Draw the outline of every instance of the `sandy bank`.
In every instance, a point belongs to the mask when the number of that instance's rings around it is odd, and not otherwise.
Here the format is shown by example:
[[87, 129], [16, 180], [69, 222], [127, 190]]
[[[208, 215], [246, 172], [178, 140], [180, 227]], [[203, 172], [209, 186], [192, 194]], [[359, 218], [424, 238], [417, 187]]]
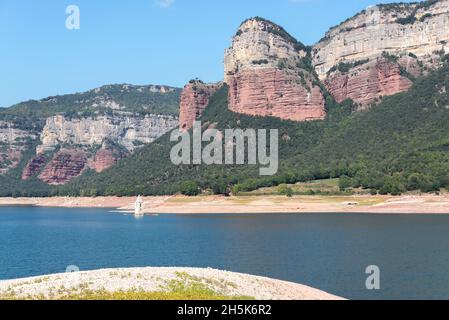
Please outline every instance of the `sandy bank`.
[[0, 281], [0, 296], [12, 296], [16, 298], [22, 298], [57, 299], [62, 296], [88, 290], [94, 291], [103, 290], [108, 292], [133, 291], [153, 292], [167, 290], [167, 284], [171, 281], [181, 281], [188, 284], [189, 282], [200, 283], [206, 286], [211, 290], [225, 296], [242, 296], [254, 298], [258, 300], [337, 300], [342, 298], [299, 284], [250, 275], [210, 269], [184, 268], [131, 268], [129, 269], [108, 269], [75, 273], [68, 273], [13, 280]]
[[[248, 196], [234, 197], [212, 196], [189, 197], [179, 196], [144, 197], [144, 212], [150, 214], [195, 214], [218, 213], [276, 213], [280, 212], [293, 213], [333, 212], [338, 213], [350, 212], [371, 213], [436, 214], [449, 214], [449, 195], [411, 195], [394, 197], [390, 196], [372, 196], [368, 195], [352, 196], [297, 196], [290, 198], [282, 196]], [[30, 205], [48, 207], [56, 207], [79, 208], [85, 207], [96, 208], [108, 208], [126, 211], [133, 211], [135, 197], [106, 197], [86, 198], [54, 197], [52, 198], [0, 198], [0, 205]]]

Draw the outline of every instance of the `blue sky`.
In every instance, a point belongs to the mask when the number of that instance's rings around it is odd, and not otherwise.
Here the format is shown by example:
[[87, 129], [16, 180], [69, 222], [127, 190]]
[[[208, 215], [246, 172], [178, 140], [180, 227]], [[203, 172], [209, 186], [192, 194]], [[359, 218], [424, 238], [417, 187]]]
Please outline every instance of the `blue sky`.
[[[29, 99], [38, 99], [53, 95], [85, 91], [105, 84], [118, 83], [147, 84], [163, 84], [182, 87], [188, 80], [197, 77], [206, 81], [217, 81], [223, 78], [223, 51], [230, 43], [232, 37], [241, 22], [248, 17], [261, 16], [280, 24], [290, 33], [305, 44], [312, 44], [320, 39], [328, 29], [372, 4], [391, 1], [361, 0], [166, 0], [131, 0], [125, 1], [91, 0], [41, 0], [37, 1], [21, 0], [0, 0], [0, 105], [5, 107]], [[66, 30], [66, 7], [73, 4], [80, 8], [80, 30]]]

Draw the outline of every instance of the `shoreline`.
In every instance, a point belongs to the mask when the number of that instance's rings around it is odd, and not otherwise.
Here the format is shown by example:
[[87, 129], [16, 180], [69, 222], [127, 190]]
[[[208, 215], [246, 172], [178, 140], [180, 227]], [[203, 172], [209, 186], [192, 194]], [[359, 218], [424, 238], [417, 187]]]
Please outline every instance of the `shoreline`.
[[215, 292], [217, 296], [234, 297], [245, 297], [258, 300], [345, 300], [341, 297], [304, 285], [265, 277], [206, 268], [177, 268], [163, 267], [157, 268], [148, 267], [144, 268], [120, 268], [104, 269], [71, 273], [64, 273], [9, 280], [0, 280], [0, 300], [4, 299], [19, 300], [23, 299], [34, 300], [70, 300], [72, 295], [83, 301], [82, 295], [90, 292], [115, 293], [126, 293], [133, 292], [144, 297], [146, 293], [164, 292], [173, 294], [173, 284], [187, 288], [203, 288], [207, 291]]
[[[196, 197], [176, 196], [159, 196], [143, 197], [143, 213], [148, 214], [239, 214], [294, 213], [352, 213], [387, 214], [449, 214], [449, 195], [427, 195], [382, 196], [378, 195], [374, 196], [368, 195], [340, 196], [296, 196], [289, 198], [282, 196], [269, 196], [257, 195], [225, 197], [221, 196], [200, 196]], [[49, 198], [0, 198], [0, 208], [6, 206], [28, 206], [66, 208], [99, 208], [108, 209], [131, 213], [133, 212], [135, 197], [51, 197]]]

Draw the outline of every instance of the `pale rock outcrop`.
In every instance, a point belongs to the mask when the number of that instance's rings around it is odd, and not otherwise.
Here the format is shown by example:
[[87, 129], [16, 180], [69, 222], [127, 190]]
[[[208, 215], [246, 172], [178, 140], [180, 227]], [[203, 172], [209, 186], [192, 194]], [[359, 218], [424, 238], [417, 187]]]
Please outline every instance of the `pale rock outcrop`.
[[[397, 55], [405, 52], [413, 54], [422, 60], [437, 51], [448, 52], [449, 34], [449, 0], [440, 0], [424, 6], [425, 3], [379, 5], [370, 7], [359, 14], [327, 32], [325, 37], [313, 47], [313, 59], [316, 70], [321, 79], [325, 78], [328, 70], [342, 61], [351, 62], [379, 57], [384, 52]], [[410, 20], [408, 24], [406, 19]]]
[[46, 124], [40, 136], [41, 144], [37, 149], [38, 154], [53, 150], [57, 145], [74, 145], [89, 146], [100, 145], [106, 140], [111, 140], [116, 142], [131, 152], [135, 150], [138, 146], [151, 143], [167, 132], [171, 130], [177, 126], [178, 122], [177, 118], [170, 116], [156, 115], [136, 116], [132, 114], [121, 113], [116, 115], [109, 115], [99, 116], [92, 118], [69, 119], [61, 115], [51, 117], [46, 120]]
[[34, 141], [37, 137], [34, 131], [26, 130], [18, 128], [15, 124], [10, 122], [4, 121], [0, 121], [0, 174], [3, 174], [7, 172], [11, 169], [17, 166], [20, 161], [22, 157], [23, 152], [25, 149], [25, 142], [30, 139]]
[[244, 21], [233, 39], [231, 47], [225, 51], [224, 67], [225, 71], [224, 80], [229, 87], [229, 107], [231, 111], [256, 116], [271, 116], [289, 120], [300, 121], [320, 119], [325, 118], [325, 108], [323, 95], [320, 88], [316, 83], [316, 79], [310, 69], [311, 65], [307, 63], [310, 59], [306, 47], [298, 42], [279, 26], [262, 18], [255, 18]]
[[[449, 0], [431, 1], [418, 3], [404, 4], [392, 4], [372, 6], [327, 32], [325, 37], [313, 47], [312, 53], [314, 65], [317, 73], [328, 89], [338, 102], [348, 98], [352, 99], [362, 107], [368, 106], [383, 96], [387, 96], [408, 90], [411, 86], [410, 75], [416, 77], [436, 68], [440, 65], [441, 56], [448, 52], [449, 32]], [[344, 72], [335, 71], [336, 67], [342, 64], [354, 65]], [[395, 57], [394, 62], [390, 59], [382, 59], [386, 56]]]
[[33, 139], [37, 138], [34, 132], [18, 128], [12, 123], [4, 121], [0, 121], [0, 143], [3, 143], [11, 145], [29, 138]]

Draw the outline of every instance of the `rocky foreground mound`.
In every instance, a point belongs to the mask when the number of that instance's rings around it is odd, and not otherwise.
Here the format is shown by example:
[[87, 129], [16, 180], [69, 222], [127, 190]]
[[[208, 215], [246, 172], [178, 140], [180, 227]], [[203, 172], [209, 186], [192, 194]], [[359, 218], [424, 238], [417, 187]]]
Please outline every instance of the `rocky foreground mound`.
[[144, 297], [161, 297], [165, 298], [202, 297], [209, 299], [227, 299], [288, 300], [338, 300], [342, 298], [299, 284], [250, 275], [210, 269], [182, 268], [131, 268], [129, 269], [108, 269], [84, 272], [59, 274], [37, 277], [13, 280], [0, 281], [0, 299], [70, 299], [100, 297], [124, 297], [113, 294], [120, 293], [127, 297], [136, 298], [139, 293]]

